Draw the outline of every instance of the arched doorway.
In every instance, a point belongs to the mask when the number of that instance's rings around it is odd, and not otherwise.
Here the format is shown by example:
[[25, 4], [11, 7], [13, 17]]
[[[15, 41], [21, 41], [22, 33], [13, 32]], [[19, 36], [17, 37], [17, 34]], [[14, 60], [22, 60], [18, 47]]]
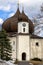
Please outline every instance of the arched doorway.
[[22, 60], [26, 60], [26, 53], [22, 53]]

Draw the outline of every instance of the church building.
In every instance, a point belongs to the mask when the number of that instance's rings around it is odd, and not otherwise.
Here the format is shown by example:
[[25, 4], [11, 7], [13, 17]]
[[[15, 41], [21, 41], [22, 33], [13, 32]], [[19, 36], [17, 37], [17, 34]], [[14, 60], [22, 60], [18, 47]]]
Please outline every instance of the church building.
[[3, 24], [2, 23], [2, 28], [7, 32], [8, 36], [8, 37], [10, 40], [12, 47], [12, 58], [13, 60], [17, 59], [19, 61], [29, 61], [31, 59], [36, 58], [43, 59], [43, 37], [42, 37], [35, 35], [34, 34], [34, 24], [32, 22], [25, 13], [23, 9], [21, 14], [21, 12], [20, 11], [18, 6], [16, 13], [11, 17], [5, 20]]

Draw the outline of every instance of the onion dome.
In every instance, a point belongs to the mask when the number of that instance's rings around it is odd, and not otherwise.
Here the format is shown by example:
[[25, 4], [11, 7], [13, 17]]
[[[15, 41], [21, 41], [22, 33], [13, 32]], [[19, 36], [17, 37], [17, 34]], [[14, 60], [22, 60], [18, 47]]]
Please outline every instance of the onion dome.
[[21, 20], [21, 22], [24, 21], [29, 23], [29, 33], [31, 33], [32, 34], [34, 30], [34, 28], [33, 24], [29, 18], [28, 20], [28, 18], [24, 12], [23, 10], [22, 13], [20, 13], [19, 8], [19, 6], [14, 16], [11, 17], [4, 21], [3, 25], [2, 23], [2, 27], [5, 31], [6, 29], [6, 32], [10, 33], [10, 32], [14, 33], [12, 32], [17, 32], [18, 28], [17, 25], [19, 20]]
[[31, 33], [31, 35], [34, 31], [34, 26], [31, 20], [29, 19], [28, 18], [29, 26], [29, 33]]
[[17, 25], [18, 19], [18, 15], [22, 15], [21, 14], [19, 10], [19, 8], [18, 8], [14, 16], [11, 17], [4, 21], [3, 25], [2, 23], [2, 27], [5, 31], [6, 29], [6, 32], [17, 32]]
[[28, 22], [28, 18], [24, 12], [25, 11], [22, 11], [22, 15], [20, 16], [22, 16], [22, 20], [26, 22]]

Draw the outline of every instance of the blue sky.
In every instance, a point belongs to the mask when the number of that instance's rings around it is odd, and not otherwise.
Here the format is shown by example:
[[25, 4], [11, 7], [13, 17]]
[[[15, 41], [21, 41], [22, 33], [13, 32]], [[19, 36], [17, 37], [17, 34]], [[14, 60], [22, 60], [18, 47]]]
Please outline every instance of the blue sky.
[[[17, 10], [17, 6], [18, 0], [0, 0], [0, 24], [2, 24], [4, 20], [5, 20], [15, 14], [16, 10]], [[23, 3], [25, 13], [27, 14], [29, 18], [32, 18], [37, 15], [40, 11], [38, 10], [40, 10], [40, 6], [43, 2], [43, 0], [19, 0], [20, 7], [19, 5], [20, 11], [22, 11], [22, 5]]]

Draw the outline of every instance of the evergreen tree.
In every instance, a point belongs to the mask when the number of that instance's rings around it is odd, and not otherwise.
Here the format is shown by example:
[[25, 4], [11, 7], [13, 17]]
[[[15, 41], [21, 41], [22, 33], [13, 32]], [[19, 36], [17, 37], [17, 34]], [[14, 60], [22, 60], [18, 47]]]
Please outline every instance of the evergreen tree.
[[5, 31], [3, 30], [1, 31], [0, 32], [0, 58], [3, 60], [7, 60], [5, 61], [11, 60], [11, 53], [12, 49], [11, 51], [12, 48], [10, 42], [9, 41], [11, 40], [9, 40], [7, 35]]

